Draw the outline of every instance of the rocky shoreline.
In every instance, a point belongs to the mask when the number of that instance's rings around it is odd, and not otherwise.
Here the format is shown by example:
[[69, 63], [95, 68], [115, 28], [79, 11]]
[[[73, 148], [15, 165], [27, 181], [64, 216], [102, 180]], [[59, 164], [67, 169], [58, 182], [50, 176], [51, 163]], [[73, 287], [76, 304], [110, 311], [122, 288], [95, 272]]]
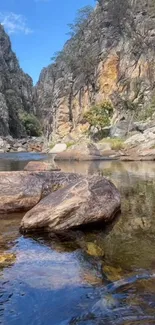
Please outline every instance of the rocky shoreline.
[[[140, 122], [133, 126], [127, 136], [123, 131], [126, 132], [126, 125], [123, 121], [118, 123], [113, 127], [109, 128], [109, 135], [105, 138], [94, 141], [92, 137], [84, 134], [76, 134], [74, 131], [64, 138], [54, 143], [49, 142], [43, 137], [30, 137], [19, 139], [15, 139], [10, 136], [6, 137], [0, 137], [0, 153], [19, 152], [35, 152], [46, 153], [53, 156], [55, 161], [85, 161], [108, 160], [135, 161], [155, 161], [155, 120], [148, 120], [150, 121]], [[113, 137], [109, 136], [113, 131]]]
[[18, 139], [16, 139], [10, 136], [6, 136], [8, 137], [0, 137], [0, 153], [17, 152], [42, 152], [43, 150], [44, 142], [44, 138], [42, 137], [29, 137]]

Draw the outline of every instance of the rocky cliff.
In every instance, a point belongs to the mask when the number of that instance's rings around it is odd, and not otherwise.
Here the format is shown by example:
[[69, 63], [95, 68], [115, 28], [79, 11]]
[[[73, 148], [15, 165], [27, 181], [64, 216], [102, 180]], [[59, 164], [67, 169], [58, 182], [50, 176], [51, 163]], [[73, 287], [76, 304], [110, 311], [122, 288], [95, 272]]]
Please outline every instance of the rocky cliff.
[[84, 112], [90, 108], [92, 104], [102, 102], [106, 99], [112, 101], [115, 111], [113, 121], [129, 118], [132, 119], [140, 118], [141, 114], [154, 110], [155, 102], [155, 4], [154, 0], [98, 0], [98, 4], [93, 13], [90, 15], [84, 30], [77, 33], [64, 47], [63, 52], [74, 53], [74, 43], [76, 43], [76, 37], [79, 41], [78, 46], [78, 55], [75, 59], [77, 64], [71, 67], [65, 59], [63, 55], [59, 55], [55, 63], [50, 65], [42, 71], [37, 85], [35, 89], [35, 98], [36, 104], [44, 122], [44, 130], [47, 137], [55, 136], [62, 137], [81, 124]]
[[11, 135], [14, 137], [19, 137], [26, 136], [26, 131], [22, 122], [21, 115], [25, 112], [33, 112], [34, 108], [33, 109], [32, 83], [32, 79], [28, 75], [24, 73], [20, 67], [16, 56], [12, 50], [10, 40], [6, 33], [0, 24], [0, 135], [3, 136]]

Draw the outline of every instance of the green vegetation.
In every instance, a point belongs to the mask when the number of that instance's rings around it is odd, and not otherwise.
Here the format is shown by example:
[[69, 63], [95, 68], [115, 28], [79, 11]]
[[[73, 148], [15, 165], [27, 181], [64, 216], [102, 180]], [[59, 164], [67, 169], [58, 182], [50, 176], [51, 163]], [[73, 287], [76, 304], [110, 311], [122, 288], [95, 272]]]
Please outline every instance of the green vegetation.
[[73, 142], [68, 142], [66, 143], [67, 149], [72, 147], [75, 143]]
[[113, 112], [113, 108], [110, 102], [106, 101], [101, 104], [95, 105], [89, 111], [84, 114], [84, 117], [86, 120], [90, 125], [91, 128], [92, 126], [98, 129], [98, 131], [100, 131], [106, 126], [110, 125], [110, 120], [112, 116]]
[[152, 97], [151, 101], [150, 106], [141, 110], [142, 111], [137, 112], [137, 120], [145, 120], [153, 117], [153, 115], [155, 112], [155, 94], [153, 94]]
[[152, 118], [152, 117], [155, 112], [155, 108], [151, 107], [148, 108], [141, 111], [137, 114], [137, 120], [142, 121], [144, 121], [150, 118]]
[[131, 111], [136, 111], [137, 107], [137, 104], [132, 101], [133, 100], [127, 99], [123, 101], [123, 105], [126, 110]]
[[35, 116], [31, 113], [32, 114], [28, 113], [23, 113], [21, 114], [20, 115], [20, 120], [21, 120], [24, 127], [25, 127], [26, 131], [29, 136], [35, 136], [37, 137], [42, 135], [42, 131], [40, 122], [39, 121], [36, 116]]
[[111, 149], [114, 150], [118, 151], [124, 149], [125, 145], [124, 144], [124, 140], [117, 138], [109, 138], [107, 139], [103, 139], [101, 142], [109, 143], [111, 145]]
[[56, 144], [56, 142], [53, 142], [49, 143], [48, 147], [49, 145], [49, 149], [51, 149], [52, 150]]
[[93, 13], [93, 7], [89, 5], [88, 5], [84, 7], [79, 9], [75, 18], [74, 22], [72, 24], [68, 24], [68, 26], [70, 30], [69, 34], [73, 37], [74, 36], [80, 32], [86, 30], [84, 29], [88, 27], [87, 26], [88, 22], [91, 17]]
[[110, 139], [111, 144], [111, 148], [112, 150], [116, 150], [116, 151], [124, 149], [124, 141], [122, 139], [114, 138], [115, 139]]

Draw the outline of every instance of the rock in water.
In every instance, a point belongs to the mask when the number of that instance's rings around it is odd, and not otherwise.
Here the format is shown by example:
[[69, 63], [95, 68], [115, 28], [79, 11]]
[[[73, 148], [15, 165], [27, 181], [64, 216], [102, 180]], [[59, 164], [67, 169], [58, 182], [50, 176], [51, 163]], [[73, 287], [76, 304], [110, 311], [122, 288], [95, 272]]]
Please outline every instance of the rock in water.
[[36, 161], [30, 161], [24, 168], [25, 171], [60, 171], [60, 168], [57, 167], [54, 163], [54, 162], [37, 161]]
[[103, 222], [103, 224], [112, 220], [119, 209], [120, 211], [120, 195], [117, 189], [110, 181], [105, 178], [94, 175], [89, 177], [84, 177], [78, 181], [70, 184], [64, 188], [60, 189], [44, 198], [44, 199], [24, 216], [21, 225], [21, 230], [26, 232], [39, 231], [58, 232], [97, 222]]
[[87, 250], [86, 251], [89, 255], [97, 257], [103, 257], [105, 254], [103, 248], [102, 248], [95, 243], [93, 242], [89, 242], [85, 245], [87, 246]]
[[51, 172], [52, 171], [41, 172], [37, 171], [33, 172], [27, 171], [20, 171], [16, 172], [0, 172], [0, 213], [9, 213], [21, 211], [27, 211], [34, 207], [40, 200], [53, 191], [55, 191], [59, 188], [65, 186], [74, 181], [79, 181], [81, 177], [80, 175], [71, 173]]
[[32, 208], [32, 207], [38, 203], [41, 197], [42, 189], [42, 184], [41, 179], [27, 172], [26, 171], [24, 175], [23, 172], [2, 172], [0, 176], [0, 185], [1, 189], [0, 194], [0, 213], [5, 213], [19, 211], [27, 211]]

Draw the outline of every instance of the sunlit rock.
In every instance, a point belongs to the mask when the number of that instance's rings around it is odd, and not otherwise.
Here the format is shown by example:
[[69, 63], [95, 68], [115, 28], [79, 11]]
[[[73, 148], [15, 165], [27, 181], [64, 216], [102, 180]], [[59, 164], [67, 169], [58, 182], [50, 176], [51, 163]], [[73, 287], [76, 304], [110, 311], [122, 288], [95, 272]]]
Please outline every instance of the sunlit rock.
[[56, 172], [46, 171], [47, 172], [31, 171], [33, 172], [27, 171], [19, 171], [15, 172], [0, 172], [0, 213], [9, 213], [21, 211], [28, 211], [33, 207], [44, 197], [50, 193], [67, 185], [73, 182], [80, 180], [81, 176], [77, 174]]
[[78, 227], [89, 224], [100, 222], [103, 224], [112, 221], [116, 214], [120, 209], [120, 195], [117, 189], [110, 181], [105, 178], [94, 175], [89, 177], [83, 177], [76, 182], [70, 184], [62, 189], [60, 189], [46, 197], [37, 205], [24, 216], [21, 225], [21, 230], [25, 232], [38, 231], [58, 232]]

